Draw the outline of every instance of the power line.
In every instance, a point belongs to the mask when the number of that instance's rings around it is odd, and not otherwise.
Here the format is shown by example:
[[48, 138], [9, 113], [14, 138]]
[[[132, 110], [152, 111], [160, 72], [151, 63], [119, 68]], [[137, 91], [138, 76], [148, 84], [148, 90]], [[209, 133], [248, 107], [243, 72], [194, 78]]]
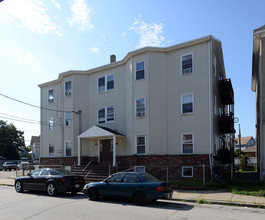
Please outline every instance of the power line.
[[30, 122], [39, 123], [39, 121], [30, 119], [23, 118], [21, 117], [13, 116], [8, 114], [2, 113], [0, 113], [0, 115], [3, 115], [9, 117], [15, 118], [21, 120], [29, 121]]
[[[35, 124], [45, 125], [49, 125], [51, 123], [47, 122], [35, 121], [31, 120], [31, 121], [27, 119], [19, 119], [19, 117], [13, 116], [5, 117], [0, 115], [0, 118], [6, 119], [10, 120], [15, 121], [26, 123]], [[63, 124], [57, 123], [53, 123], [54, 126], [60, 126]], [[4, 114], [2, 113], [0, 113], [0, 114]], [[5, 113], [4, 115], [6, 115]]]
[[46, 108], [35, 105], [28, 103], [25, 102], [14, 98], [8, 96], [1, 93], [0, 92], [0, 96], [2, 96], [8, 99], [18, 102], [22, 104], [27, 105], [31, 107], [38, 108], [44, 110], [59, 112], [74, 112], [72, 111], [68, 111], [58, 110]]

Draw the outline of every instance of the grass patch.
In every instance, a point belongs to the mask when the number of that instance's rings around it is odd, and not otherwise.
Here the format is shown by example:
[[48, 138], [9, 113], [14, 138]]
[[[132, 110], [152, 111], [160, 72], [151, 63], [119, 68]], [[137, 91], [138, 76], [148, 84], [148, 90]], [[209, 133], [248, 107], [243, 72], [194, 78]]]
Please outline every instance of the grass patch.
[[235, 184], [231, 185], [228, 187], [228, 191], [234, 194], [245, 195], [254, 196], [265, 197], [265, 183], [259, 182], [261, 183], [247, 183]]
[[184, 186], [203, 186], [203, 182], [202, 181], [194, 180], [178, 180], [170, 179], [169, 182], [171, 185]]
[[201, 198], [201, 199], [196, 200], [196, 203], [201, 204], [211, 204], [211, 202], [210, 202], [205, 199]]

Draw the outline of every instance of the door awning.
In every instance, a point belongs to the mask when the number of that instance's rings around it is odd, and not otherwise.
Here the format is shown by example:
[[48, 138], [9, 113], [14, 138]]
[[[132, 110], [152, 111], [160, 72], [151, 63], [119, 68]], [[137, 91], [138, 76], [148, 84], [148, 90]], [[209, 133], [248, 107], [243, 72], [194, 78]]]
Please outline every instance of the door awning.
[[98, 126], [94, 126], [90, 128], [83, 133], [78, 136], [77, 138], [86, 139], [96, 138], [105, 137], [110, 137], [115, 135], [119, 137], [125, 137], [124, 135], [112, 129], [106, 127]]

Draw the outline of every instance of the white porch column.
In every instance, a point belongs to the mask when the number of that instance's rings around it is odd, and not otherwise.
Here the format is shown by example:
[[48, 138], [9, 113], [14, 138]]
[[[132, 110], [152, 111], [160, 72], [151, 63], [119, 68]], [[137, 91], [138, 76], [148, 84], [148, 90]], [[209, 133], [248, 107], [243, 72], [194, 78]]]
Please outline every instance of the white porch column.
[[81, 154], [80, 156], [81, 152], [81, 139], [82, 138], [78, 137], [78, 166], [82, 165], [81, 164]]
[[113, 138], [113, 166], [116, 166], [116, 135], [114, 135]]

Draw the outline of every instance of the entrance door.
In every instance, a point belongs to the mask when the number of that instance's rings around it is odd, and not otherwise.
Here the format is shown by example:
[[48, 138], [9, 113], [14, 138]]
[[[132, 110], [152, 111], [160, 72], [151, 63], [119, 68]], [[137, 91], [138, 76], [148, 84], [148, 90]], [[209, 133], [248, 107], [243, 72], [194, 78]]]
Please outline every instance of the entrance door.
[[103, 162], [112, 162], [113, 160], [113, 140], [109, 139], [104, 139], [106, 140], [100, 140], [100, 161]]

